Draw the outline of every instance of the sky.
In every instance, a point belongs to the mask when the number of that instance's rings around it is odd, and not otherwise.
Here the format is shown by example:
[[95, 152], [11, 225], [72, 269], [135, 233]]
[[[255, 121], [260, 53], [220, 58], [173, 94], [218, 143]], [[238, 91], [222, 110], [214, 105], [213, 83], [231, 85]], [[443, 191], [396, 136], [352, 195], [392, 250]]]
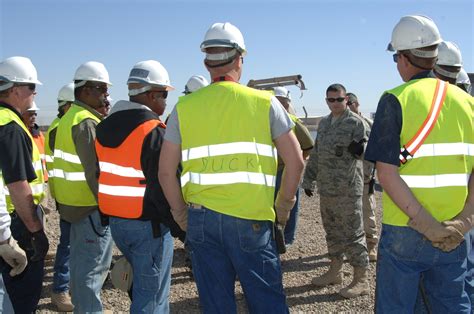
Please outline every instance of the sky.
[[302, 76], [308, 90], [301, 93], [296, 86], [289, 87], [298, 116], [304, 116], [303, 105], [310, 116], [328, 114], [329, 110], [324, 100], [326, 88], [333, 83], [340, 83], [358, 96], [363, 113], [375, 112], [379, 98], [384, 91], [402, 83], [391, 54], [386, 50], [393, 28], [402, 16], [413, 14], [427, 15], [435, 21], [443, 39], [455, 42], [462, 50], [464, 66], [467, 72], [474, 72], [474, 0], [385, 0], [371, 1], [343, 0], [339, 1], [297, 0], [264, 1], [196, 0], [156, 1], [146, 0], [0, 0], [0, 59], [16, 56], [29, 57], [37, 68], [39, 80], [44, 84], [37, 88], [36, 102], [40, 109], [38, 117], [40, 124], [48, 124], [57, 113], [57, 93], [62, 86], [72, 81], [76, 69], [83, 63], [89, 61], [100, 61], [106, 66], [113, 84], [109, 91], [114, 101], [128, 99], [126, 82], [131, 68], [136, 62], [152, 59], [159, 61], [169, 72], [171, 83], [177, 89], [169, 93], [165, 115], [171, 111], [180, 96], [189, 77], [196, 74], [209, 76], [203, 64], [204, 55], [199, 48], [207, 30], [214, 22], [231, 22], [241, 30], [248, 51], [244, 61], [241, 83], [246, 85], [249, 80], [298, 74]]

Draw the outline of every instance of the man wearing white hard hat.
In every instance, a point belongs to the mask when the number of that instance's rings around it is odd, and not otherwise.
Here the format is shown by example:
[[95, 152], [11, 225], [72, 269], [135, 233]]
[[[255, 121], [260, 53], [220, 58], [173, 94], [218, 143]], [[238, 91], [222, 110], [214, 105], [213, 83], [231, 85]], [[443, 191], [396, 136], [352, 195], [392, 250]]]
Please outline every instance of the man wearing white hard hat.
[[434, 72], [437, 77], [442, 80], [447, 81], [451, 84], [456, 84], [456, 80], [462, 67], [462, 57], [461, 52], [459, 48], [454, 42], [444, 41], [439, 44], [438, 49], [438, 58], [436, 63], [434, 67]]
[[209, 83], [206, 78], [200, 75], [194, 75], [190, 77], [185, 86], [185, 89], [183, 93], [186, 95], [196, 91], [201, 88], [209, 85]]
[[468, 75], [466, 71], [462, 68], [461, 69], [458, 76], [456, 81], [456, 85], [462, 89], [469, 94], [473, 95], [472, 94], [472, 86]]
[[376, 312], [413, 312], [420, 278], [422, 277], [430, 310], [439, 313], [471, 313], [469, 298], [464, 290], [467, 245], [463, 237], [472, 227], [474, 217], [474, 157], [467, 152], [474, 143], [474, 129], [472, 120], [474, 104], [471, 97], [458, 88], [436, 78], [432, 72], [438, 56], [438, 46], [442, 41], [438, 28], [430, 18], [418, 15], [403, 16], [393, 30], [389, 50], [395, 51], [393, 58], [397, 65], [398, 72], [405, 83], [385, 92], [379, 102], [365, 158], [375, 162], [380, 183], [384, 189], [383, 200], [383, 225], [379, 244], [376, 280]]
[[132, 302], [130, 308], [130, 313], [169, 313], [169, 296], [171, 281], [171, 269], [173, 253], [173, 241], [172, 236], [179, 237], [184, 241], [184, 233], [173, 219], [158, 178], [158, 162], [166, 126], [159, 120], [165, 109], [168, 92], [174, 90], [167, 71], [158, 61], [149, 60], [135, 63], [127, 80], [130, 101], [122, 100], [117, 102], [106, 119], [97, 126], [96, 150], [100, 167], [98, 201], [101, 212], [110, 217], [110, 225], [113, 239], [132, 267], [134, 276], [133, 281]]
[[[289, 90], [284, 87], [275, 87], [274, 92], [275, 96], [279, 101], [295, 125], [293, 131], [299, 143], [304, 161], [308, 157], [314, 145], [314, 141], [308, 130], [300, 120], [293, 114], [294, 110], [291, 103], [291, 98]], [[299, 207], [299, 189], [296, 190], [296, 200], [291, 212], [290, 217], [286, 224], [284, 231], [285, 243], [288, 246], [294, 243], [298, 219]], [[275, 198], [279, 190], [283, 172], [284, 164], [280, 158], [278, 158], [278, 165], [275, 189]]]
[[104, 118], [98, 110], [106, 106], [106, 101], [110, 84], [108, 72], [103, 64], [95, 61], [90, 61], [79, 66], [74, 75], [74, 91], [75, 99], [71, 107], [61, 119], [58, 125], [54, 146], [53, 170], [54, 174], [54, 191], [61, 219], [71, 223], [70, 238], [70, 280], [72, 299], [74, 310], [81, 313], [86, 312], [99, 312], [103, 311], [100, 292], [107, 275], [111, 263], [113, 242], [108, 224], [105, 218], [100, 215], [97, 199], [98, 189], [97, 174], [99, 170], [95, 149], [96, 126]]
[[[21, 119], [21, 113], [27, 110], [34, 100], [36, 85], [41, 84], [37, 77], [36, 69], [29, 59], [24, 57], [11, 57], [0, 62], [0, 182], [0, 212], [8, 211], [10, 217], [2, 215], [1, 221], [6, 224], [11, 217], [11, 238], [4, 229], [2, 240], [5, 249], [0, 254], [4, 258], [0, 262], [6, 289], [12, 302], [14, 311], [18, 313], [30, 313], [36, 310], [41, 294], [44, 270], [44, 259], [50, 246], [43, 229], [42, 221], [38, 214], [38, 207], [44, 196], [44, 182], [39, 151], [26, 127]], [[17, 257], [24, 254], [24, 250], [28, 259], [28, 265], [25, 270], [26, 262]], [[17, 245], [13, 238], [19, 241]]]
[[[60, 218], [59, 224], [60, 230], [60, 236], [56, 251], [52, 289], [51, 302], [57, 307], [58, 311], [67, 312], [74, 310], [69, 293], [69, 285], [70, 271], [69, 267], [70, 249], [70, 245], [69, 241], [71, 224], [65, 220]], [[69, 109], [74, 101], [74, 83], [69, 83], [62, 87], [59, 91], [57, 99], [58, 105], [58, 112], [57, 117], [53, 120], [48, 129], [46, 134], [45, 141], [46, 166], [49, 176], [48, 184], [51, 195], [55, 200], [54, 185], [54, 174], [53, 167], [55, 139], [58, 125], [60, 120]]]
[[[271, 313], [287, 313], [288, 309], [282, 283], [281, 267], [275, 241], [272, 236], [275, 218], [284, 226], [295, 202], [295, 194], [304, 165], [297, 140], [291, 131], [293, 123], [276, 98], [267, 92], [256, 90], [239, 84], [246, 49], [240, 29], [229, 23], [215, 23], [208, 29], [200, 50], [206, 54], [204, 62], [212, 81], [210, 85], [180, 99], [170, 116], [160, 159], [159, 178], [175, 219], [182, 229], [187, 231], [186, 241], [189, 246], [193, 270], [203, 312], [236, 312], [235, 293], [234, 289], [236, 276], [240, 280], [250, 312]], [[274, 189], [277, 167], [277, 154], [275, 146], [286, 165], [280, 190], [274, 203]], [[183, 167], [180, 180], [175, 176], [180, 162]]]

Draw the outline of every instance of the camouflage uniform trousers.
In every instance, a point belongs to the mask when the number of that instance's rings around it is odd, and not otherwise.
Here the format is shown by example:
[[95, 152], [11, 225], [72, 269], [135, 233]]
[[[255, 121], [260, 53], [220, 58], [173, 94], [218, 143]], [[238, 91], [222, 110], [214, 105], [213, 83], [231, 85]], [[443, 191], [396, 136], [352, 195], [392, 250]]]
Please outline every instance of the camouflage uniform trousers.
[[346, 256], [352, 266], [357, 267], [367, 267], [369, 262], [365, 235], [362, 218], [362, 196], [352, 196], [342, 195], [337, 197], [329, 196], [320, 196], [320, 208], [323, 225], [326, 233], [326, 240], [328, 248], [328, 253], [331, 260], [336, 259], [342, 260], [344, 255]]
[[375, 211], [376, 207], [376, 200], [374, 194], [368, 194], [369, 184], [364, 184], [364, 188], [362, 200], [363, 216], [364, 228], [366, 236], [367, 246], [369, 247], [373, 247], [377, 246], [378, 242]]

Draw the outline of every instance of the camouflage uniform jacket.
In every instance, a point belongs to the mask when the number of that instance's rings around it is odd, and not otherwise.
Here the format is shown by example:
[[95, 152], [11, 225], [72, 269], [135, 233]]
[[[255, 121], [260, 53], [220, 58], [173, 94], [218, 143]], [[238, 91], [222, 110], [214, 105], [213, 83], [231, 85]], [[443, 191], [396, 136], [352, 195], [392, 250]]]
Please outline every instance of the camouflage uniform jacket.
[[362, 139], [367, 140], [366, 130], [363, 122], [357, 115], [347, 109], [337, 120], [332, 123], [333, 116], [331, 114], [323, 118], [319, 123], [315, 145], [310, 155], [304, 175], [302, 187], [305, 189], [314, 189], [314, 180], [316, 182], [320, 195], [327, 196], [337, 196], [341, 195], [360, 196], [363, 194], [363, 164], [362, 160], [355, 157], [348, 151], [348, 146], [353, 140], [358, 142]]
[[[374, 163], [366, 160], [363, 160], [364, 183], [367, 184], [370, 182], [372, 172], [374, 167]], [[366, 134], [367, 138], [369, 138], [373, 122], [372, 120], [364, 116], [360, 113], [359, 116], [364, 123], [364, 125], [366, 129]]]

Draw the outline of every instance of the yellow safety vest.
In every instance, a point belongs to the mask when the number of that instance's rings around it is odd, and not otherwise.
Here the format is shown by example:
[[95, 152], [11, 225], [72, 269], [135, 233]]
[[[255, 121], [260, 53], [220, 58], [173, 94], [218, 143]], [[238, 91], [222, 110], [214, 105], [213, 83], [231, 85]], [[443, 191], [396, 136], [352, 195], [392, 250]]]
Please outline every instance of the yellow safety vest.
[[54, 153], [50, 148], [50, 135], [52, 131], [56, 129], [59, 124], [60, 118], [56, 117], [52, 122], [47, 131], [45, 138], [45, 149], [46, 167], [48, 174], [48, 184], [51, 196], [55, 199], [54, 186], [53, 182], [54, 180], [54, 174], [53, 167]]
[[[417, 199], [431, 214], [435, 219], [441, 222], [451, 219], [462, 211], [467, 196], [468, 186], [468, 181], [474, 165], [474, 144], [473, 111], [474, 102], [471, 97], [456, 86], [449, 85], [444, 102], [444, 105], [432, 130], [412, 159], [401, 165], [398, 171], [401, 177], [409, 187]], [[429, 113], [436, 85], [436, 79], [429, 78], [410, 81], [398, 87], [386, 92], [395, 96], [400, 103], [402, 112], [402, 128], [400, 136], [400, 142], [403, 146], [412, 139], [418, 131]], [[409, 218], [391, 199], [384, 191], [383, 196], [383, 206], [384, 210], [383, 223], [398, 226], [406, 226]]]
[[100, 123], [100, 119], [84, 108], [73, 103], [71, 107], [61, 119], [57, 128], [55, 143], [53, 165], [54, 178], [53, 182], [56, 200], [61, 204], [72, 206], [96, 206], [97, 202], [87, 183], [83, 167], [80, 159], [77, 154], [74, 142], [72, 136], [72, 128], [86, 119], [92, 119]]
[[[29, 183], [32, 193], [35, 204], [38, 204], [43, 200], [45, 195], [44, 188], [44, 181], [42, 163], [38, 147], [36, 145], [30, 133], [18, 115], [13, 112], [8, 108], [0, 107], [0, 126], [6, 125], [12, 121], [18, 124], [26, 133], [31, 140], [32, 148], [32, 164], [37, 178]], [[8, 212], [11, 213], [15, 210], [14, 206], [11, 200], [10, 194], [5, 184], [3, 189], [3, 193], [5, 197], [6, 204]], [[0, 168], [0, 180], [4, 180]]]
[[277, 153], [272, 140], [269, 117], [271, 105], [271, 94], [246, 87], [233, 82], [224, 81], [212, 84], [180, 99], [177, 105], [177, 111], [182, 141], [182, 166], [181, 183], [183, 196], [186, 202], [199, 204], [218, 212], [243, 219], [264, 220], [275, 221], [275, 214], [273, 208]]

